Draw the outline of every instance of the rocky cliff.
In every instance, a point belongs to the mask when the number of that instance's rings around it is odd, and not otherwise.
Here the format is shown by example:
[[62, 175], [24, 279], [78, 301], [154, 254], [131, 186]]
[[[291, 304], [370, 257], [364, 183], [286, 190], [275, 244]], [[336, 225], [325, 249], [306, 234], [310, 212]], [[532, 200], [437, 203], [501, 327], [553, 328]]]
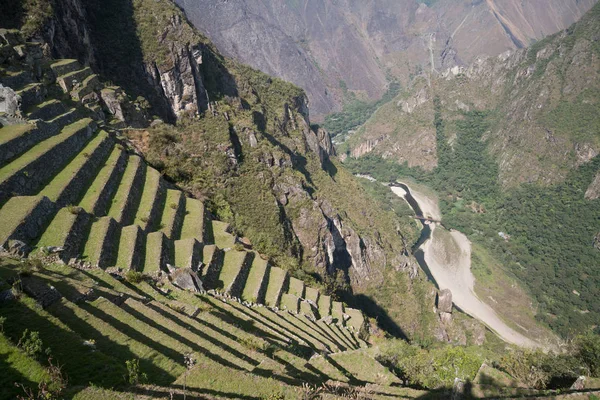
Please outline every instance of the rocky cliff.
[[209, 37], [223, 53], [270, 74], [286, 79], [305, 89], [308, 95], [313, 113], [319, 117], [340, 109], [343, 93], [341, 85], [367, 98], [379, 98], [386, 89], [386, 83], [391, 76], [405, 83], [425, 71], [442, 71], [449, 67], [467, 65], [482, 56], [495, 56], [509, 50], [521, 48], [565, 28], [580, 18], [597, 1], [593, 0], [532, 0], [525, 2], [518, 0], [441, 0], [433, 1], [407, 0], [333, 1], [329, 0], [307, 1], [265, 2], [254, 0], [176, 0], [196, 27]]
[[[430, 286], [407, 251], [417, 234], [413, 222], [382, 209], [335, 159], [333, 147], [327, 131], [311, 128], [306, 95], [298, 88], [221, 56], [209, 41], [188, 24], [182, 13], [168, 0], [88, 1], [69, 0], [56, 7], [33, 36], [33, 40], [46, 40], [47, 50], [60, 57], [75, 57], [91, 66], [107, 84], [118, 84], [125, 92], [106, 97], [103, 104], [115, 115], [122, 114], [114, 100], [126, 93], [170, 125], [155, 120], [151, 129], [127, 131], [128, 136], [142, 154], [170, 180], [197, 197], [205, 199], [216, 216], [230, 223], [235, 234], [248, 237], [254, 248], [296, 276], [316, 283], [355, 305], [365, 307], [373, 317], [387, 317], [387, 328], [405, 335], [429, 335], [427, 326], [433, 319]], [[387, 284], [390, 290], [380, 291]]]
[[581, 21], [568, 29], [545, 39], [526, 49], [505, 52], [495, 57], [482, 57], [464, 68], [458, 66], [444, 70], [437, 79], [430, 81], [423, 79], [415, 81], [412, 87], [381, 108], [347, 144], [349, 154], [358, 157], [371, 152], [399, 162], [430, 169], [437, 165], [436, 144], [436, 131], [434, 125], [434, 102], [438, 97], [450, 144], [456, 135], [456, 121], [461, 120], [464, 112], [479, 110], [489, 113], [491, 124], [485, 139], [500, 168], [500, 178], [503, 186], [513, 186], [523, 182], [548, 184], [562, 180], [570, 170], [591, 160], [600, 152], [600, 143], [596, 131], [600, 124], [597, 117], [600, 84], [600, 53], [598, 49], [599, 28], [598, 21], [599, 7], [595, 6]]

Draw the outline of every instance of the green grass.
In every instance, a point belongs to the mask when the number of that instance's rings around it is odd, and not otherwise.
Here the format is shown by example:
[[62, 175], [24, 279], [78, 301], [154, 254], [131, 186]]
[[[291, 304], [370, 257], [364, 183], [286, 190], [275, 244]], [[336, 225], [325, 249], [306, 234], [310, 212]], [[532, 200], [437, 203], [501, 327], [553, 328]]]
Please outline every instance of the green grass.
[[140, 235], [144, 235], [143, 234], [138, 225], [132, 225], [123, 228], [121, 232], [116, 266], [122, 268], [127, 269], [131, 267], [136, 267], [131, 265], [132, 258], [134, 253], [137, 252], [143, 251], [142, 249], [136, 246], [139, 240]]
[[85, 165], [89, 158], [102, 146], [105, 141], [109, 140], [107, 132], [100, 131], [76, 157], [57, 175], [52, 180], [40, 193], [46, 196], [51, 200], [54, 201], [58, 200], [65, 188], [71, 183], [73, 179]]
[[222, 249], [229, 248], [233, 247], [235, 243], [235, 239], [232, 235], [227, 232], [229, 225], [224, 222], [213, 220], [212, 224], [214, 235], [214, 239], [215, 243], [218, 247]]
[[155, 202], [159, 201], [161, 178], [160, 172], [153, 168], [147, 166], [144, 187], [144, 188], [138, 209], [134, 221], [134, 223], [145, 229], [152, 226], [151, 225], [154, 221], [150, 220], [152, 210], [155, 205]]
[[4, 144], [33, 130], [35, 127], [34, 125], [26, 124], [19, 124], [17, 125], [10, 125], [0, 128], [0, 145]]
[[78, 121], [66, 127], [57, 135], [51, 137], [35, 146], [15, 160], [0, 170], [0, 182], [4, 181], [19, 171], [27, 167], [30, 163], [34, 162], [43, 155], [50, 151], [57, 145], [67, 140], [82, 129], [90, 125], [93, 120], [86, 118]]
[[195, 239], [185, 239], [183, 240], [179, 240], [174, 242], [175, 248], [175, 265], [180, 268], [189, 267], [193, 267], [190, 265], [190, 261], [195, 251], [197, 251], [197, 246], [199, 246], [199, 242]]
[[364, 382], [369, 382], [384, 385], [399, 384], [400, 380], [387, 369], [378, 362], [364, 350], [357, 350], [355, 351], [330, 355], [332, 359], [346, 370], [352, 374], [354, 378]]
[[2, 372], [0, 375], [0, 398], [6, 399], [25, 394], [20, 389], [15, 387], [14, 383], [20, 383], [31, 389], [36, 389], [39, 383], [45, 381], [47, 382], [49, 377], [44, 366], [24, 353], [12, 343], [0, 332], [0, 369]]
[[281, 309], [297, 313], [299, 309], [299, 300], [297, 296], [290, 294], [287, 293], [282, 295], [280, 306]]
[[361, 328], [364, 320], [364, 318], [361, 311], [351, 308], [346, 308], [345, 311], [350, 317], [351, 318], [347, 321], [347, 325], [350, 326], [354, 327], [357, 331]]
[[0, 210], [0, 220], [2, 223], [0, 226], [0, 243], [7, 239], [10, 234], [17, 228], [39, 203], [43, 198], [40, 196], [25, 196], [21, 197], [12, 197]]
[[269, 280], [265, 297], [265, 301], [267, 305], [276, 306], [277, 297], [278, 293], [280, 293], [287, 275], [286, 271], [280, 268], [272, 267], [270, 270]]
[[160, 270], [161, 266], [161, 255], [163, 250], [164, 236], [163, 232], [154, 232], [147, 235], [146, 245], [145, 266], [143, 272], [148, 274], [152, 274], [156, 273]]
[[319, 295], [319, 291], [317, 289], [310, 287], [307, 286], [305, 290], [305, 299], [313, 301], [316, 304], [318, 304]]
[[321, 294], [318, 304], [319, 313], [321, 317], [322, 318], [323, 318], [331, 314], [332, 306], [331, 298], [332, 297]]
[[225, 253], [223, 264], [218, 280], [222, 282], [223, 285], [222, 290], [228, 290], [230, 286], [235, 280], [239, 274], [249, 254], [248, 252], [231, 250]]
[[36, 246], [38, 247], [53, 246], [64, 246], [66, 240], [73, 226], [77, 219], [78, 215], [71, 212], [69, 208], [61, 208], [58, 212], [48, 227], [42, 235]]
[[247, 301], [251, 301], [256, 302], [258, 299], [259, 292], [266, 273], [269, 267], [268, 265], [268, 261], [261, 258], [260, 255], [256, 254], [253, 260], [245, 286], [243, 291], [242, 298]]
[[116, 193], [113, 199], [108, 215], [114, 218], [115, 220], [120, 221], [124, 218], [123, 212], [130, 197], [132, 192], [132, 187], [134, 183], [135, 179], [139, 172], [140, 168], [144, 168], [145, 164], [139, 156], [129, 156], [126, 168]]
[[195, 238], [202, 243], [204, 240], [204, 234], [205, 212], [204, 204], [199, 200], [190, 198], [186, 198], [186, 211], [181, 234], [181, 239], [191, 238]]
[[112, 152], [107, 161], [101, 169], [89, 188], [88, 189], [85, 194], [79, 205], [87, 211], [91, 213], [93, 212], [99, 199], [107, 184], [114, 169], [117, 165], [124, 151], [117, 147], [115, 147]]
[[180, 212], [182, 197], [184, 196], [182, 192], [178, 190], [168, 189], [167, 194], [162, 215], [161, 224], [162, 228], [161, 231], [171, 238], [176, 239], [177, 232], [175, 231], [178, 223], [178, 218], [180, 218]]
[[333, 318], [338, 320], [338, 323], [341, 323], [343, 320], [344, 308], [342, 303], [337, 301], [333, 301], [332, 303], [331, 312]]
[[288, 294], [289, 293], [297, 297], [302, 298], [304, 297], [305, 286], [304, 282], [296, 278], [292, 277], [290, 277]]
[[83, 257], [88, 261], [96, 264], [99, 260], [104, 242], [106, 239], [107, 232], [112, 222], [112, 218], [108, 217], [103, 217], [93, 223], [83, 251]]

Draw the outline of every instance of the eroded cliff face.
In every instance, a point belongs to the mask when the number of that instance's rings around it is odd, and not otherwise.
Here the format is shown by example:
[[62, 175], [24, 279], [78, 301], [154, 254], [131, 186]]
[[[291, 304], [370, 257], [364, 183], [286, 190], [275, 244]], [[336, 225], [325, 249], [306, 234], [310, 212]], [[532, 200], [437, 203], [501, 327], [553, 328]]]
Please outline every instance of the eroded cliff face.
[[561, 181], [570, 170], [592, 160], [600, 151], [600, 141], [594, 131], [598, 124], [597, 113], [600, 76], [600, 53], [598, 49], [599, 26], [597, 22], [599, 6], [595, 6], [578, 24], [527, 49], [505, 52], [495, 57], [481, 57], [467, 67], [457, 66], [444, 70], [438, 78], [428, 81], [424, 79], [416, 80], [411, 88], [380, 109], [349, 142], [350, 154], [358, 158], [370, 152], [399, 162], [431, 169], [437, 165], [436, 144], [436, 133], [434, 125], [434, 98], [439, 98], [441, 115], [445, 122], [445, 131], [451, 145], [456, 135], [455, 121], [460, 120], [464, 112], [484, 111], [489, 113], [490, 128], [485, 138], [500, 167], [500, 180], [504, 186], [512, 186], [522, 183], [535, 183], [548, 184]]
[[255, 0], [176, 0], [196, 27], [209, 37], [223, 53], [272, 75], [291, 81], [306, 90], [314, 116], [321, 117], [340, 108], [343, 95], [340, 82], [344, 82], [349, 89], [372, 99], [379, 98], [386, 89], [386, 83], [390, 74], [404, 83], [422, 71], [441, 71], [456, 65], [468, 65], [480, 56], [495, 56], [509, 50], [519, 49], [569, 26], [589, 10], [596, 0], [448, 0], [438, 0], [429, 7], [420, 0], [382, 0], [356, 1], [308, 0], [284, 2], [266, 2]]

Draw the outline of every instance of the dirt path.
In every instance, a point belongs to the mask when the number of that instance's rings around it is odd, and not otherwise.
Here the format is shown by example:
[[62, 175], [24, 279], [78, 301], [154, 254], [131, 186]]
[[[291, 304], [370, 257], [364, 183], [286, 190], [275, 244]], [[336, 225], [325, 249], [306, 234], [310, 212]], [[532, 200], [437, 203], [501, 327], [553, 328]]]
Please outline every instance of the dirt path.
[[[431, 223], [431, 236], [421, 247], [424, 253], [424, 259], [432, 275], [440, 289], [449, 289], [452, 293], [454, 305], [464, 312], [479, 320], [487, 326], [501, 338], [507, 342], [526, 347], [541, 347], [540, 344], [528, 338], [511, 328], [502, 321], [493, 309], [478, 298], [474, 291], [475, 279], [471, 271], [471, 243], [465, 235], [457, 231], [448, 231], [435, 223]], [[424, 216], [439, 220], [441, 216], [437, 201], [428, 197], [405, 184], [423, 212]], [[403, 198], [406, 193], [403, 188], [392, 188], [395, 194]]]

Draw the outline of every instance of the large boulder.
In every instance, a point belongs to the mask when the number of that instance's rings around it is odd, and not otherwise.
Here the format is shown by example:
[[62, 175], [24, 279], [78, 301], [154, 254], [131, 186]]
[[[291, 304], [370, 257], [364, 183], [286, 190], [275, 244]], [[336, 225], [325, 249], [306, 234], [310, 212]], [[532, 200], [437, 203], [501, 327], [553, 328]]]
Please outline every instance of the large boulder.
[[451, 313], [452, 311], [452, 294], [450, 290], [448, 289], [443, 289], [445, 290], [441, 290], [438, 294], [437, 301], [437, 306], [438, 312], [443, 313]]
[[174, 271], [170, 274], [170, 278], [173, 284], [181, 289], [199, 293], [204, 291], [202, 282], [196, 273], [190, 268], [179, 268]]
[[6, 87], [0, 84], [0, 113], [4, 113], [11, 116], [20, 115], [20, 106], [21, 98], [14, 90], [9, 87]]

